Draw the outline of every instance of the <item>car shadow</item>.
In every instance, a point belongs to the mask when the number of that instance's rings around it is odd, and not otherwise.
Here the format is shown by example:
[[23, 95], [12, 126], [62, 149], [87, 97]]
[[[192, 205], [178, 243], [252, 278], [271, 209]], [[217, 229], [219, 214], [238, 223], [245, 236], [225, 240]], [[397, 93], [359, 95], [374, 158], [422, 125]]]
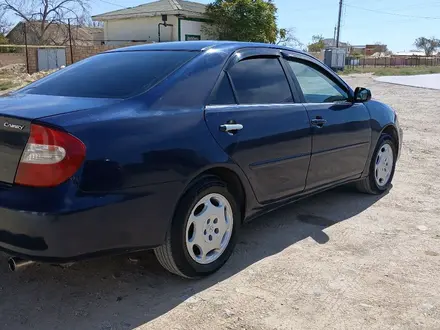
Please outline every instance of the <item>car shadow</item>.
[[276, 254], [293, 244], [309, 237], [321, 245], [332, 239], [323, 231], [329, 227], [351, 218], [362, 212], [384, 196], [365, 195], [354, 192], [352, 188], [347, 186], [329, 191], [284, 207], [267, 215], [261, 217], [243, 226], [237, 246], [231, 258], [219, 272], [200, 280], [186, 280], [170, 274], [161, 268], [151, 251], [137, 253], [131, 255], [108, 257], [81, 262], [67, 268], [41, 264], [34, 265], [15, 273], [8, 272], [6, 257], [2, 255], [0, 259], [0, 307], [1, 323], [8, 328], [61, 329], [77, 328], [82, 329], [131, 329], [149, 322], [168, 312], [182, 303], [195, 298], [198, 293], [240, 272], [256, 262]]

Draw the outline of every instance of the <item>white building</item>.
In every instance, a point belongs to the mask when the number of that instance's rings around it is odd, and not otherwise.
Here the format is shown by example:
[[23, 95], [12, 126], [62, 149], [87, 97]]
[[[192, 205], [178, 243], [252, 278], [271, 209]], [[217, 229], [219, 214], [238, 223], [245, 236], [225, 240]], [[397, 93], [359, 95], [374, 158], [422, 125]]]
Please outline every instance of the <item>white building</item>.
[[202, 31], [202, 26], [206, 20], [204, 16], [206, 6], [200, 3], [180, 0], [161, 0], [138, 6], [96, 15], [91, 18], [95, 21], [100, 21], [104, 22], [104, 39], [106, 44], [122, 44], [133, 41], [142, 42], [157, 42], [187, 40], [201, 40], [206, 39]]

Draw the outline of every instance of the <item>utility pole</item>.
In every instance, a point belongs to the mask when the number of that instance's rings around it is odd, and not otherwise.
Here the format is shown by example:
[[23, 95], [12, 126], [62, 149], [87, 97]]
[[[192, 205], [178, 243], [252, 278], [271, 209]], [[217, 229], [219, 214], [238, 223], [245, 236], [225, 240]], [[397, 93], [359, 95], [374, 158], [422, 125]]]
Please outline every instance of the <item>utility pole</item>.
[[340, 0], [339, 5], [338, 23], [337, 24], [336, 42], [336, 47], [339, 47], [340, 31], [341, 19], [343, 3], [343, 0]]
[[68, 20], [68, 30], [69, 40], [70, 50], [71, 60], [71, 64], [75, 63], [74, 62], [73, 55], [72, 38], [71, 29], [70, 17]]
[[337, 27], [335, 24], [334, 31], [333, 45], [336, 45], [336, 35]]
[[28, 49], [27, 34], [27, 28], [26, 23], [23, 23], [24, 40], [25, 44], [26, 61], [27, 73], [30, 74], [29, 59]]

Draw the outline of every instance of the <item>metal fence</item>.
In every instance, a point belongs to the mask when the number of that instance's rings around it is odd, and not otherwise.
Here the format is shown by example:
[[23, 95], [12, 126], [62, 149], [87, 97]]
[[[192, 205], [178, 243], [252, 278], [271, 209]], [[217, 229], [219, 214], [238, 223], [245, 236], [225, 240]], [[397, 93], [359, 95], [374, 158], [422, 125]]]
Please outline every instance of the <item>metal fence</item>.
[[403, 67], [426, 66], [440, 66], [440, 57], [436, 56], [400, 56], [378, 57], [353, 57], [347, 56], [345, 64], [348, 67]]

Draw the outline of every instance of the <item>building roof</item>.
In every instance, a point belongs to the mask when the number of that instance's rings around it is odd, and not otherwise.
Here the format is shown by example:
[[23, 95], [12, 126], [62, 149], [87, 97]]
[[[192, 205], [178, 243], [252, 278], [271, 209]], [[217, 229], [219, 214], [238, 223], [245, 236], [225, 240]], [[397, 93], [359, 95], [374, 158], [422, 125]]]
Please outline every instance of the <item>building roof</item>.
[[109, 12], [93, 16], [92, 19], [96, 21], [101, 21], [130, 18], [139, 17], [145, 17], [158, 16], [163, 14], [191, 16], [196, 17], [203, 17], [206, 9], [206, 5], [201, 3], [181, 0], [160, 0], [137, 6]]
[[[335, 39], [331, 38], [326, 38], [322, 40], [324, 41], [325, 47], [336, 47], [336, 43]], [[339, 43], [339, 47], [342, 48], [346, 48], [348, 47], [348, 43], [345, 43], [340, 41]]]
[[371, 55], [371, 57], [376, 58], [390, 57], [391, 55], [391, 53], [387, 52], [375, 52], [375, 53]]
[[[415, 51], [411, 51], [407, 52], [405, 51], [397, 52], [393, 55], [400, 56], [425, 56], [425, 52], [424, 51], [420, 51], [416, 50]], [[434, 56], [439, 53], [436, 52], [432, 52], [434, 53], [432, 55]]]
[[[50, 25], [44, 35], [44, 40], [38, 40], [38, 38], [34, 31], [39, 31], [41, 25], [41, 21], [34, 21], [30, 23], [26, 23], [28, 36], [27, 36], [29, 44], [33, 44], [60, 45], [64, 45], [68, 44], [69, 39], [68, 24], [54, 23]], [[71, 30], [72, 38], [76, 45], [93, 45], [95, 40], [103, 40], [103, 28], [87, 27], [72, 25]], [[23, 22], [20, 22], [5, 36], [13, 42], [24, 43], [24, 41], [14, 40], [15, 39], [24, 39], [23, 28]]]

